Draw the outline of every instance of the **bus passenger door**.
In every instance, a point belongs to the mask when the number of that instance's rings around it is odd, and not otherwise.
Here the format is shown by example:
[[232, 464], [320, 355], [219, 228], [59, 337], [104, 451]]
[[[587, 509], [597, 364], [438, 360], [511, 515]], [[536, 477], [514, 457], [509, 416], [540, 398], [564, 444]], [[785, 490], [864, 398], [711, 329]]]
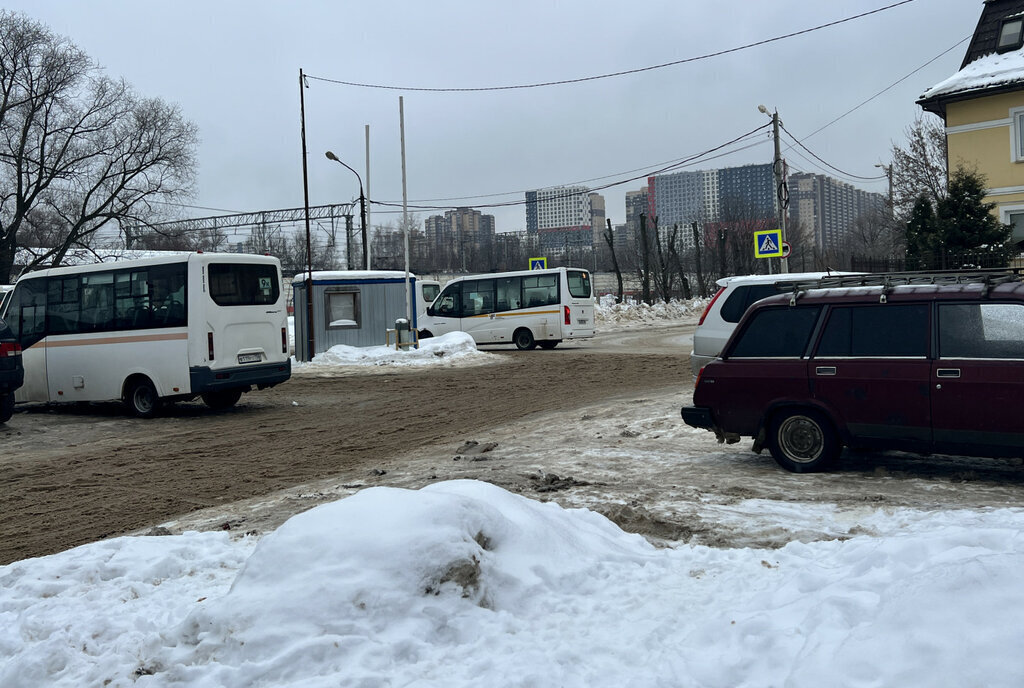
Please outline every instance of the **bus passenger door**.
[[509, 341], [508, 335], [502, 329], [503, 320], [495, 313], [495, 298], [494, 279], [463, 280], [462, 297], [463, 304], [462, 321], [462, 329], [471, 335], [477, 344], [502, 343]]
[[5, 320], [16, 336], [23, 349], [22, 360], [24, 368], [24, 383], [15, 393], [16, 402], [49, 402], [46, 364], [45, 329], [46, 279], [25, 280], [16, 287], [10, 298], [5, 316]]

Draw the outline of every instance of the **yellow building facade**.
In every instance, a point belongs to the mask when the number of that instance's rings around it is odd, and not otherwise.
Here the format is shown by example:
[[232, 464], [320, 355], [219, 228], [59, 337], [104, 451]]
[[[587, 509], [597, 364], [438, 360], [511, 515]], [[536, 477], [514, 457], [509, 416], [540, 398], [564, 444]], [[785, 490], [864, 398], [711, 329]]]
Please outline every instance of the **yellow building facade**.
[[1013, 240], [1024, 248], [1024, 0], [988, 0], [983, 3], [982, 14], [960, 69], [956, 74], [926, 91], [918, 102], [922, 108], [943, 118], [947, 140], [949, 173], [960, 167], [983, 174], [987, 188], [986, 202], [995, 204], [992, 212], [1001, 222], [1014, 225]]

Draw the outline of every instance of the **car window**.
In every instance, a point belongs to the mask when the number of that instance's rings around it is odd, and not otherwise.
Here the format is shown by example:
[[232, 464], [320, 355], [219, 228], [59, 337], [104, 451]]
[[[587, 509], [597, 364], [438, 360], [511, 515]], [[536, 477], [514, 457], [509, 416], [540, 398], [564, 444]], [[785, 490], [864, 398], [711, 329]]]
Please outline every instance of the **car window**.
[[737, 287], [721, 307], [721, 318], [727, 322], [738, 323], [750, 305], [759, 300], [780, 293], [774, 284], [743, 285]]
[[928, 331], [928, 304], [872, 304], [868, 305], [832, 308], [816, 352], [816, 357], [927, 357]]
[[739, 335], [728, 356], [732, 358], [749, 358], [792, 357], [798, 358], [804, 355], [820, 311], [820, 306], [767, 308], [755, 313]]
[[944, 358], [1019, 359], [1024, 359], [1024, 304], [973, 303], [969, 304], [940, 304], [939, 309], [939, 357]]

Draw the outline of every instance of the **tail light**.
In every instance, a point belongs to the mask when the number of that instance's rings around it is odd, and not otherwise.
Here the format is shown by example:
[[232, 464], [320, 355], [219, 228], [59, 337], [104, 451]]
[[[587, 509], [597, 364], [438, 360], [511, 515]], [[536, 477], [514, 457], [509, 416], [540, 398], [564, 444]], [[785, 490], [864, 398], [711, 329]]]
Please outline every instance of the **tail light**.
[[287, 354], [288, 350], [287, 333], [287, 328], [282, 326], [281, 330], [282, 352], [283, 353]]
[[208, 359], [212, 362], [214, 359], [214, 335], [212, 332], [208, 332]]
[[18, 342], [4, 342], [0, 344], [0, 357], [11, 357], [20, 356], [22, 353], [22, 348]]
[[710, 301], [704, 310], [699, 320], [698, 326], [702, 325], [706, 317], [717, 300], [722, 294], [725, 290], [725, 287], [720, 287], [716, 293]]
[[571, 325], [570, 308], [569, 306], [564, 306], [564, 325]]

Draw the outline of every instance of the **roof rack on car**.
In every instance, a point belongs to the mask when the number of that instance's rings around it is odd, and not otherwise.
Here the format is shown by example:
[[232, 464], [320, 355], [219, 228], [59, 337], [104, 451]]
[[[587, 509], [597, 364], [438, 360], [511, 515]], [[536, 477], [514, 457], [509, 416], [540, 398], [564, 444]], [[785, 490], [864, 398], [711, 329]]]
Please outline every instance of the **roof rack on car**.
[[946, 285], [976, 283], [983, 284], [983, 294], [987, 295], [990, 287], [1001, 283], [1022, 281], [1023, 268], [1001, 268], [995, 269], [925, 271], [888, 272], [884, 273], [868, 273], [856, 275], [839, 275], [800, 281], [779, 281], [774, 284], [780, 292], [792, 292], [790, 305], [795, 305], [798, 296], [806, 290], [864, 286], [882, 286], [880, 301], [884, 303], [893, 287], [905, 285]]

